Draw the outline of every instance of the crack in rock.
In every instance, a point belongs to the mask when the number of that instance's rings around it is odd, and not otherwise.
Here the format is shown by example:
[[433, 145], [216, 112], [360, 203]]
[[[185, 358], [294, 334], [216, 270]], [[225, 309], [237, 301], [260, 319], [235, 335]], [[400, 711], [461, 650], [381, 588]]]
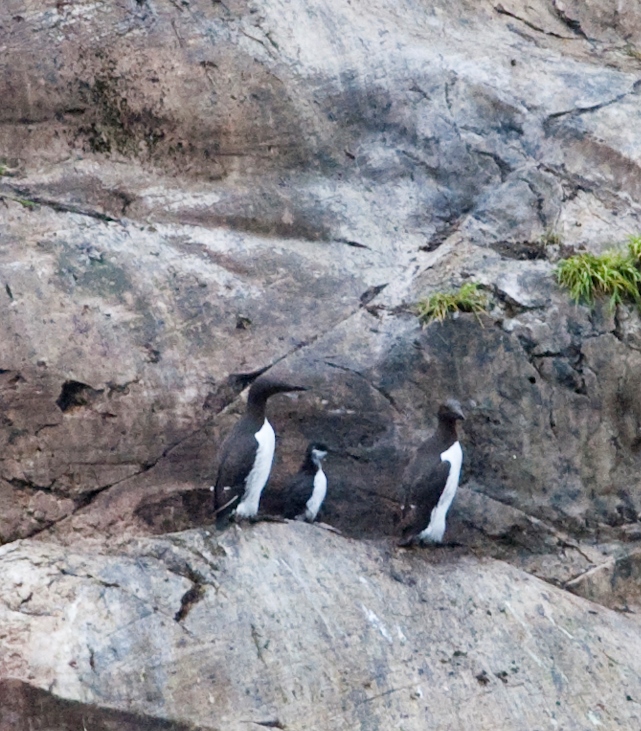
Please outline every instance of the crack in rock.
[[182, 596], [180, 607], [174, 616], [174, 620], [179, 623], [184, 620], [192, 609], [204, 596], [206, 592], [206, 587], [197, 579], [193, 584]]
[[269, 640], [263, 642], [262, 636], [257, 628], [255, 624], [251, 623], [251, 634], [252, 640], [255, 646], [258, 659], [265, 665], [266, 665], [264, 654], [264, 650], [269, 646]]
[[617, 103], [621, 101], [628, 96], [636, 93], [639, 82], [635, 82], [632, 88], [628, 91], [618, 95], [612, 99], [594, 104], [587, 107], [578, 107], [549, 114], [544, 122], [543, 127], [547, 130], [553, 121], [562, 117], [567, 116], [573, 117], [597, 111]]
[[353, 248], [359, 248], [364, 249], [371, 250], [371, 247], [356, 241], [343, 238], [335, 238], [328, 243], [340, 243], [344, 244]]
[[325, 365], [355, 375], [365, 381], [369, 386], [383, 397], [397, 413], [400, 413], [398, 406], [392, 396], [383, 389], [375, 384], [361, 373], [351, 368], [334, 363], [333, 362], [324, 360], [325, 361], [320, 361]]
[[28, 189], [23, 189], [18, 186], [5, 184], [0, 187], [0, 198], [6, 198], [15, 202], [25, 204], [39, 205], [61, 213], [69, 213], [92, 218], [107, 223], [116, 223], [123, 224], [120, 220], [106, 214], [90, 209], [83, 208], [38, 195], [32, 195]]
[[531, 29], [537, 32], [556, 38], [563, 40], [580, 40], [577, 38], [572, 38], [547, 30], [520, 16], [506, 9], [501, 3], [494, 6], [494, 9], [498, 14], [510, 17], [521, 22]]
[[552, 0], [552, 7], [555, 14], [563, 24], [571, 30], [575, 34], [585, 40], [592, 41], [592, 40], [583, 30], [579, 21], [575, 19], [570, 18], [564, 10], [558, 5], [557, 0]]

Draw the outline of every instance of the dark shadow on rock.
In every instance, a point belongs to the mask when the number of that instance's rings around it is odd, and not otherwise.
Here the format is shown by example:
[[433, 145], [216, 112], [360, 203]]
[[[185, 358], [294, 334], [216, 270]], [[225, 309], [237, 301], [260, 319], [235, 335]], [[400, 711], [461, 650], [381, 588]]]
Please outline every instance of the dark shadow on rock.
[[91, 731], [199, 731], [195, 726], [163, 719], [114, 710], [63, 699], [48, 692], [17, 680], [0, 680], [0, 731], [76, 731], [80, 729], [91, 729]]
[[213, 492], [207, 487], [173, 494], [151, 502], [142, 502], [134, 513], [147, 527], [153, 534], [159, 534], [175, 532], [206, 525], [213, 522]]

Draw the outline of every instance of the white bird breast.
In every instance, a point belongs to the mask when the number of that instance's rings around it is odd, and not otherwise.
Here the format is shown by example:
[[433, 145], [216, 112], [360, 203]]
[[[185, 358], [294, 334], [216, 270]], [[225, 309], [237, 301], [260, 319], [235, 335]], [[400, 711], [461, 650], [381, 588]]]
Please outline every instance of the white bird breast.
[[312, 494], [306, 504], [305, 518], [310, 522], [314, 521], [323, 502], [326, 495], [327, 487], [327, 479], [322, 469], [318, 469], [314, 478], [313, 489]]
[[440, 455], [442, 461], [447, 461], [451, 464], [445, 487], [436, 506], [432, 511], [429, 524], [418, 536], [420, 540], [439, 543], [442, 541], [446, 525], [445, 518], [457, 490], [463, 458], [462, 449], [458, 441]]
[[254, 435], [258, 443], [258, 447], [252, 469], [246, 479], [244, 495], [236, 510], [236, 516], [247, 518], [256, 516], [262, 491], [270, 475], [275, 449], [275, 432], [266, 418], [260, 430]]

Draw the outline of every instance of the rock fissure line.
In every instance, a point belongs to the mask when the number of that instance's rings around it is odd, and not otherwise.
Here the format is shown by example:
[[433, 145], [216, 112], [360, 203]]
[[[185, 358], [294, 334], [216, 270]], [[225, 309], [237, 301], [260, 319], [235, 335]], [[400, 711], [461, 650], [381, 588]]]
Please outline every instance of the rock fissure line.
[[538, 529], [542, 529], [552, 537], [558, 540], [568, 541], [567, 536], [564, 532], [560, 531], [555, 527], [542, 520], [523, 511], [506, 502], [491, 496], [469, 485], [469, 483], [465, 483], [460, 486], [465, 488], [469, 491], [485, 500], [494, 502], [506, 508], [511, 512], [515, 512], [525, 520]]
[[[199, 583], [206, 586], [212, 586], [217, 592], [221, 585], [213, 578], [207, 579], [198, 571], [189, 566], [188, 567], [184, 576], [195, 584]], [[184, 548], [197, 559], [201, 560], [205, 563], [212, 573], [220, 570], [220, 566], [194, 547], [185, 545]], [[169, 570], [179, 575], [183, 575], [177, 570], [168, 567]]]
[[375, 384], [362, 373], [354, 369], [331, 362], [323, 359], [322, 363], [328, 366], [357, 376], [366, 382], [371, 388], [382, 396], [397, 413], [401, 413], [397, 405], [392, 396], [383, 389]]
[[285, 724], [278, 719], [273, 720], [257, 721], [242, 721], [245, 723], [252, 724], [267, 728], [274, 728], [279, 729], [282, 731], [286, 731], [287, 727]]
[[[18, 186], [3, 184], [0, 188], [0, 198], [6, 198], [27, 207], [31, 205], [38, 205], [50, 208], [56, 212], [63, 213], [69, 213], [89, 217], [107, 223], [117, 223], [122, 226], [124, 225], [122, 220], [94, 210], [84, 208], [52, 199], [37, 195], [32, 195], [28, 190], [19, 188]], [[8, 188], [11, 192], [7, 193], [4, 189]]]
[[537, 213], [539, 220], [544, 228], [545, 229], [549, 226], [544, 212], [545, 198], [536, 188], [530, 179], [526, 177], [519, 177], [519, 179], [527, 185], [533, 195], [536, 199]]
[[612, 556], [609, 559], [597, 564], [593, 561], [589, 561], [590, 566], [573, 575], [562, 583], [561, 588], [571, 592], [570, 584], [605, 567], [614, 565], [615, 561]]
[[38, 427], [34, 430], [34, 436], [38, 437], [42, 431], [46, 429], [58, 427], [62, 425], [62, 422], [57, 422], [55, 423], [46, 423]]
[[58, 478], [54, 478], [49, 484], [39, 484], [28, 479], [13, 477], [8, 477], [4, 475], [0, 475], [0, 478], [11, 485], [15, 488], [20, 490], [24, 490], [26, 489], [49, 494], [53, 492], [53, 488]]
[[630, 91], [624, 92], [609, 100], [585, 107], [579, 107], [549, 114], [544, 121], [544, 128], [555, 120], [565, 116], [579, 116], [599, 110], [615, 104], [621, 101], [627, 97], [635, 93], [636, 82]]
[[480, 156], [487, 157], [493, 160], [499, 170], [502, 184], [515, 169], [511, 164], [504, 160], [496, 153], [485, 150], [481, 150], [476, 148], [472, 148], [471, 151]]
[[555, 38], [568, 41], [577, 40], [583, 40], [579, 38], [573, 38], [561, 35], [552, 31], [548, 31], [541, 27], [526, 19], [521, 17], [507, 9], [500, 3], [492, 7], [498, 14], [513, 18], [535, 31]]
[[344, 238], [336, 238], [334, 239], [330, 239], [327, 243], [339, 243], [344, 244], [353, 248], [359, 248], [368, 250], [372, 251], [371, 247], [361, 243], [357, 241]]
[[259, 660], [266, 666], [267, 664], [265, 659], [264, 652], [267, 643], [261, 644], [263, 638], [256, 625], [252, 623], [250, 626], [251, 632], [251, 637], [256, 650], [258, 660]]
[[593, 43], [595, 39], [591, 39], [583, 30], [579, 21], [569, 17], [562, 7], [561, 8], [556, 0], [552, 0], [552, 7], [556, 15], [562, 23], [571, 30], [574, 34], [579, 36], [583, 39]]
[[[580, 192], [592, 195], [597, 195], [593, 187], [588, 179], [576, 173], [569, 173], [564, 164], [560, 165], [554, 165], [543, 162], [536, 164], [536, 169], [548, 173], [561, 183], [562, 187], [564, 183], [571, 189], [564, 200], [574, 200]], [[604, 189], [608, 190], [611, 194], [618, 197], [617, 191], [611, 191], [604, 186]]]
[[17, 608], [11, 606], [4, 598], [0, 598], [0, 602], [11, 612], [27, 616], [38, 617], [53, 617], [57, 616], [55, 613], [42, 611], [28, 611], [25, 607], [31, 597], [26, 600], [23, 600]]
[[[253, 36], [246, 31], [241, 27], [239, 27], [238, 30], [241, 34], [259, 44], [263, 47], [269, 56], [274, 60], [277, 58], [277, 55], [260, 39]], [[273, 41], [270, 41], [271, 45], [274, 46]]]
[[368, 703], [401, 691], [404, 690], [408, 690], [415, 687], [415, 685], [410, 684], [386, 690], [376, 695], [368, 697], [359, 701], [354, 704], [357, 706]]
[[126, 593], [130, 593], [119, 584], [116, 582], [109, 582], [89, 573], [77, 573], [64, 567], [59, 567], [60, 574], [64, 576], [70, 576], [75, 578], [88, 579], [106, 588], [117, 588]]
[[[360, 486], [356, 488], [358, 491], [367, 495], [373, 496], [380, 500], [382, 500], [390, 503], [394, 506], [399, 509], [402, 507], [402, 502], [398, 500], [376, 491], [371, 489], [364, 488]], [[352, 455], [348, 453], [348, 457], [349, 456], [357, 460], [360, 459]]]
[[179, 624], [183, 622], [196, 604], [204, 598], [206, 591], [206, 587], [200, 581], [196, 581], [192, 585], [183, 595], [181, 599], [180, 607], [174, 616], [174, 620]]

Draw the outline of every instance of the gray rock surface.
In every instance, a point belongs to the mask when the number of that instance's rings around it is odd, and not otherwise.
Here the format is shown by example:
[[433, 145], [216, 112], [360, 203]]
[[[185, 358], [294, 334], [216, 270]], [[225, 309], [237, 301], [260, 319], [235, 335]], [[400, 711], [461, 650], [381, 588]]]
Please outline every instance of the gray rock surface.
[[[639, 232], [641, 17], [634, 3], [558, 0], [476, 2], [224, 0], [130, 0], [120, 3], [7, 0], [0, 8], [0, 542], [7, 544], [0, 570], [19, 572], [0, 597], [22, 635], [0, 658], [0, 694], [12, 698], [13, 727], [41, 722], [26, 710], [35, 703], [63, 722], [103, 705], [112, 709], [92, 718], [106, 729], [139, 721], [108, 713], [145, 713], [151, 728], [169, 728], [162, 719], [215, 727], [219, 722], [171, 707], [171, 682], [131, 683], [133, 699], [117, 694], [143, 665], [166, 678], [188, 627], [213, 601], [210, 587], [181, 623], [172, 620], [194, 579], [142, 559], [151, 548], [204, 538], [151, 538], [208, 525], [217, 445], [243, 409], [244, 387], [264, 367], [313, 387], [303, 395], [276, 397], [269, 408], [279, 439], [275, 468], [263, 502], [266, 512], [278, 510], [280, 484], [298, 464], [308, 439], [322, 439], [334, 450], [327, 465], [330, 487], [323, 518], [350, 538], [310, 533], [342, 561], [358, 550], [374, 561], [400, 562], [420, 582], [434, 582], [461, 603], [468, 584], [498, 603], [523, 593], [523, 627], [547, 626], [538, 591], [549, 591], [566, 622], [606, 622], [608, 646], [624, 646], [633, 621], [521, 576], [520, 570], [627, 614], [639, 610], [641, 321], [634, 310], [576, 307], [554, 283], [554, 262], [580, 249], [598, 252]], [[447, 536], [465, 546], [444, 563], [434, 557], [389, 557], [379, 540], [396, 532], [402, 489], [399, 478], [411, 451], [433, 427], [435, 404], [452, 394], [465, 404], [463, 487], [452, 509]], [[549, 650], [555, 662], [571, 662], [573, 671], [546, 669], [564, 694], [586, 683], [591, 706], [552, 707], [559, 728], [635, 727], [636, 689], [620, 705], [612, 667], [580, 672], [580, 651], [569, 643]], [[376, 728], [376, 704], [389, 705], [401, 727], [418, 727], [420, 700], [391, 690], [400, 687], [382, 664], [367, 691], [358, 687], [367, 656], [354, 681], [320, 684], [336, 711], [349, 699], [346, 727]], [[102, 589], [110, 599], [114, 631], [132, 620], [136, 662], [105, 664], [94, 685], [67, 663], [68, 637], [110, 643], [88, 619]], [[481, 282], [492, 303], [486, 316], [466, 315], [421, 329], [411, 309], [418, 298], [472, 280]], [[494, 691], [475, 680], [438, 691], [445, 724], [468, 726], [451, 711], [473, 697], [493, 729], [521, 707], [490, 674], [511, 669], [486, 667]], [[222, 724], [225, 729], [277, 711], [277, 697], [253, 684], [242, 704], [218, 678], [216, 702], [247, 710]], [[80, 604], [54, 651], [38, 645], [57, 601], [48, 582]], [[135, 617], [153, 602], [171, 632], [163, 656]], [[414, 639], [423, 652], [442, 627], [431, 613]], [[323, 579], [331, 597], [357, 584], [347, 562], [344, 576]], [[77, 557], [82, 576], [62, 575], [47, 556]], [[248, 537], [234, 573], [252, 572], [257, 546]], [[133, 596], [92, 578], [123, 570]], [[293, 729], [322, 696], [312, 694], [288, 716]], [[438, 689], [451, 682], [437, 661], [428, 663]], [[196, 676], [187, 662], [176, 681], [188, 693]], [[271, 542], [282, 528], [262, 527], [246, 534]], [[283, 668], [300, 656], [288, 643], [279, 656]], [[411, 613], [416, 596], [388, 610]], [[549, 692], [542, 690], [534, 720], [538, 724]], [[303, 627], [305, 617], [288, 613], [288, 626]], [[597, 698], [597, 681], [607, 684], [607, 701]], [[371, 608], [387, 628], [387, 608]], [[269, 680], [291, 701], [291, 687]], [[43, 596], [35, 613], [20, 608]], [[318, 637], [302, 634], [303, 647], [312, 647]]]
[[201, 728], [239, 731], [252, 725], [291, 729], [405, 728], [540, 729], [636, 728], [641, 721], [641, 645], [637, 621], [581, 599], [504, 564], [446, 549], [409, 552], [382, 543], [348, 539], [314, 526], [294, 522], [231, 530], [218, 539], [199, 531], [131, 541], [122, 554], [23, 541], [3, 548], [0, 573], [3, 590], [0, 612], [7, 654], [0, 663], [3, 673], [89, 707], [102, 706]]

